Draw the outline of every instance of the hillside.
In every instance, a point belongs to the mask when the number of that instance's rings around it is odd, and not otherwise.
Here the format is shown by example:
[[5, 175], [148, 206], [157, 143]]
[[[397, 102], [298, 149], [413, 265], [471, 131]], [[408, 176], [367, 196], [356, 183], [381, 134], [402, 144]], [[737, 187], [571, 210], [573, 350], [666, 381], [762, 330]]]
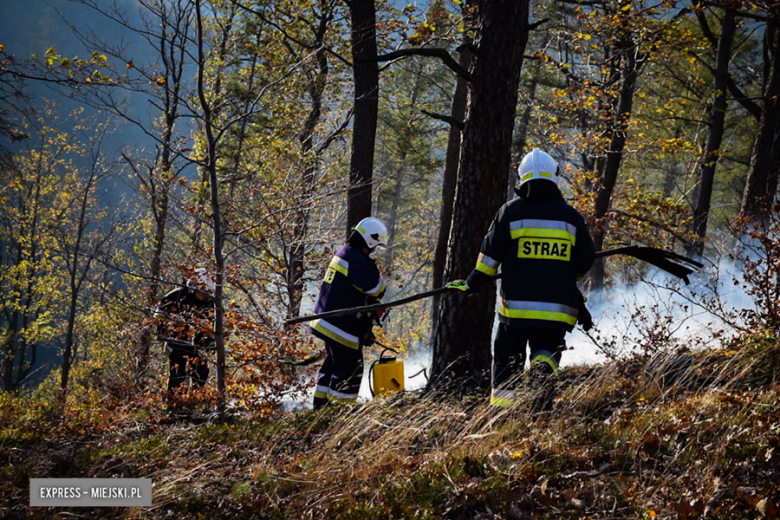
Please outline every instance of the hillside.
[[780, 513], [777, 448], [780, 444], [780, 409], [778, 377], [780, 346], [776, 341], [752, 338], [719, 350], [674, 353], [652, 359], [642, 356], [596, 366], [563, 370], [553, 412], [532, 415], [524, 408], [498, 413], [487, 406], [486, 396], [476, 392], [459, 398], [419, 393], [399, 394], [360, 406], [278, 414], [268, 418], [238, 414], [221, 423], [199, 417], [173, 419], [155, 410], [151, 399], [145, 411], [124, 409], [121, 394], [106, 395], [102, 400], [57, 412], [31, 397], [3, 402], [0, 436], [1, 508], [7, 518], [45, 518], [55, 511], [28, 508], [28, 477], [151, 477], [154, 482], [154, 506], [148, 510], [130, 509], [70, 510], [74, 516], [117, 518], [224, 518], [245, 517], [284, 518], [777, 518]]

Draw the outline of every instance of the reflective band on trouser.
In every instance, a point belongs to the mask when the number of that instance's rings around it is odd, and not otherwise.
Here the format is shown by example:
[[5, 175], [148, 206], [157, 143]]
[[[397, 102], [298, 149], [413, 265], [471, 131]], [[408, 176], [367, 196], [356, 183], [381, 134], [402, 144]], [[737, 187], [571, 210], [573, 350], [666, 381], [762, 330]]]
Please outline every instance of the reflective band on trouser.
[[372, 288], [371, 290], [365, 291], [365, 294], [372, 296], [375, 296], [382, 292], [386, 287], [386, 283], [382, 277], [380, 276], [379, 282], [376, 287]]
[[577, 323], [578, 309], [561, 304], [546, 302], [520, 301], [514, 300], [505, 300], [501, 298], [499, 308], [499, 314], [504, 317], [516, 319], [525, 319], [542, 320], [566, 323], [573, 326]]
[[551, 238], [556, 238], [569, 240], [573, 246], [576, 242], [576, 226], [565, 221], [534, 219], [525, 219], [511, 222], [510, 223], [510, 234], [512, 239], [524, 237]]
[[491, 406], [495, 406], [504, 408], [508, 408], [513, 407], [516, 403], [516, 397], [514, 391], [510, 390], [505, 390], [493, 389], [490, 402]]
[[359, 338], [356, 336], [346, 332], [332, 324], [322, 319], [312, 321], [312, 328], [327, 337], [341, 344], [354, 349], [359, 349]]
[[329, 399], [330, 395], [330, 390], [327, 386], [321, 385], [317, 385], [314, 395], [315, 398], [328, 399]]
[[532, 354], [531, 361], [530, 361], [532, 366], [536, 362], [543, 362], [548, 364], [552, 369], [553, 373], [557, 375], [558, 369], [557, 364], [553, 358], [553, 355], [549, 351], [543, 350]]
[[499, 262], [484, 254], [480, 253], [477, 261], [476, 270], [484, 273], [489, 276], [493, 276], [496, 274]]
[[333, 389], [329, 389], [329, 399], [335, 402], [352, 403], [356, 402], [358, 397], [358, 393], [349, 393], [339, 392]]

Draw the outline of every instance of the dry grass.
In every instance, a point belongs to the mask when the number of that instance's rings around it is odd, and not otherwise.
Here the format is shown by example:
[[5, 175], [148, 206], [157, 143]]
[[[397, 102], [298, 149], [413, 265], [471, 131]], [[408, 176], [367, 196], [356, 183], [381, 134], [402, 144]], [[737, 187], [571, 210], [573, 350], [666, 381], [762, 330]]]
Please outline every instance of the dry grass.
[[[49, 512], [27, 509], [26, 478], [33, 476], [152, 477], [156, 485], [152, 510], [94, 511], [97, 516], [145, 517], [388, 518], [756, 518], [780, 513], [776, 447], [780, 445], [780, 410], [777, 381], [779, 347], [775, 342], [763, 340], [741, 344], [739, 349], [633, 358], [598, 366], [563, 370], [558, 381], [558, 395], [552, 411], [533, 415], [526, 404], [511, 410], [490, 408], [486, 393], [455, 397], [442, 393], [400, 393], [359, 406], [288, 414], [273, 421], [240, 415], [222, 423], [173, 422], [156, 413], [140, 419], [125, 408], [122, 424], [112, 433], [21, 441], [0, 436], [3, 476], [1, 509], [9, 516], [49, 516]], [[532, 402], [533, 389], [522, 402]]]

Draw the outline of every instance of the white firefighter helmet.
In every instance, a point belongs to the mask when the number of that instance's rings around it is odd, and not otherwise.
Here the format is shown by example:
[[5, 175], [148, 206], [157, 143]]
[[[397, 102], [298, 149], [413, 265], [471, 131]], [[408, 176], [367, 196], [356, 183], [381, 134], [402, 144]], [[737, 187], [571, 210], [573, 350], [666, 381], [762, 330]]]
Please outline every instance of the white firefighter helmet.
[[378, 219], [370, 217], [360, 221], [355, 228], [355, 231], [359, 233], [366, 243], [368, 248], [372, 249], [379, 245], [387, 246], [387, 243], [389, 234], [386, 226]]
[[518, 168], [517, 174], [521, 186], [526, 182], [536, 179], [543, 179], [551, 181], [558, 185], [558, 167], [557, 163], [550, 155], [543, 151], [535, 148], [529, 153], [524, 156]]
[[211, 275], [206, 268], [199, 267], [195, 269], [192, 277], [188, 280], [187, 284], [190, 288], [207, 294], [211, 296], [215, 294], [216, 285]]

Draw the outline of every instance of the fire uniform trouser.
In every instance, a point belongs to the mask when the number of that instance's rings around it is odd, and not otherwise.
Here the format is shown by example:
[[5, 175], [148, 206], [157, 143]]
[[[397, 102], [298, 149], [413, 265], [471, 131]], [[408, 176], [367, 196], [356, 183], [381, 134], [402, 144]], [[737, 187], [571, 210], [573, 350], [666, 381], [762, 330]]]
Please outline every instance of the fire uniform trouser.
[[326, 357], [318, 374], [313, 404], [315, 409], [325, 405], [331, 401], [353, 403], [357, 401], [363, 375], [364, 368], [362, 346], [353, 348], [331, 340], [324, 340], [326, 352]]
[[511, 407], [515, 405], [517, 396], [513, 387], [517, 385], [516, 378], [523, 370], [526, 357], [526, 344], [530, 345], [532, 367], [542, 373], [550, 375], [557, 372], [563, 350], [566, 348], [564, 339], [566, 331], [558, 329], [535, 327], [514, 327], [499, 322], [498, 330], [494, 345], [493, 368], [493, 388], [490, 405], [502, 407]]
[[194, 384], [202, 387], [208, 381], [209, 370], [206, 360], [202, 359], [195, 350], [179, 346], [173, 346], [169, 344], [165, 346], [169, 357], [170, 368], [169, 375], [168, 390], [174, 390], [182, 385], [187, 376], [190, 375]]

